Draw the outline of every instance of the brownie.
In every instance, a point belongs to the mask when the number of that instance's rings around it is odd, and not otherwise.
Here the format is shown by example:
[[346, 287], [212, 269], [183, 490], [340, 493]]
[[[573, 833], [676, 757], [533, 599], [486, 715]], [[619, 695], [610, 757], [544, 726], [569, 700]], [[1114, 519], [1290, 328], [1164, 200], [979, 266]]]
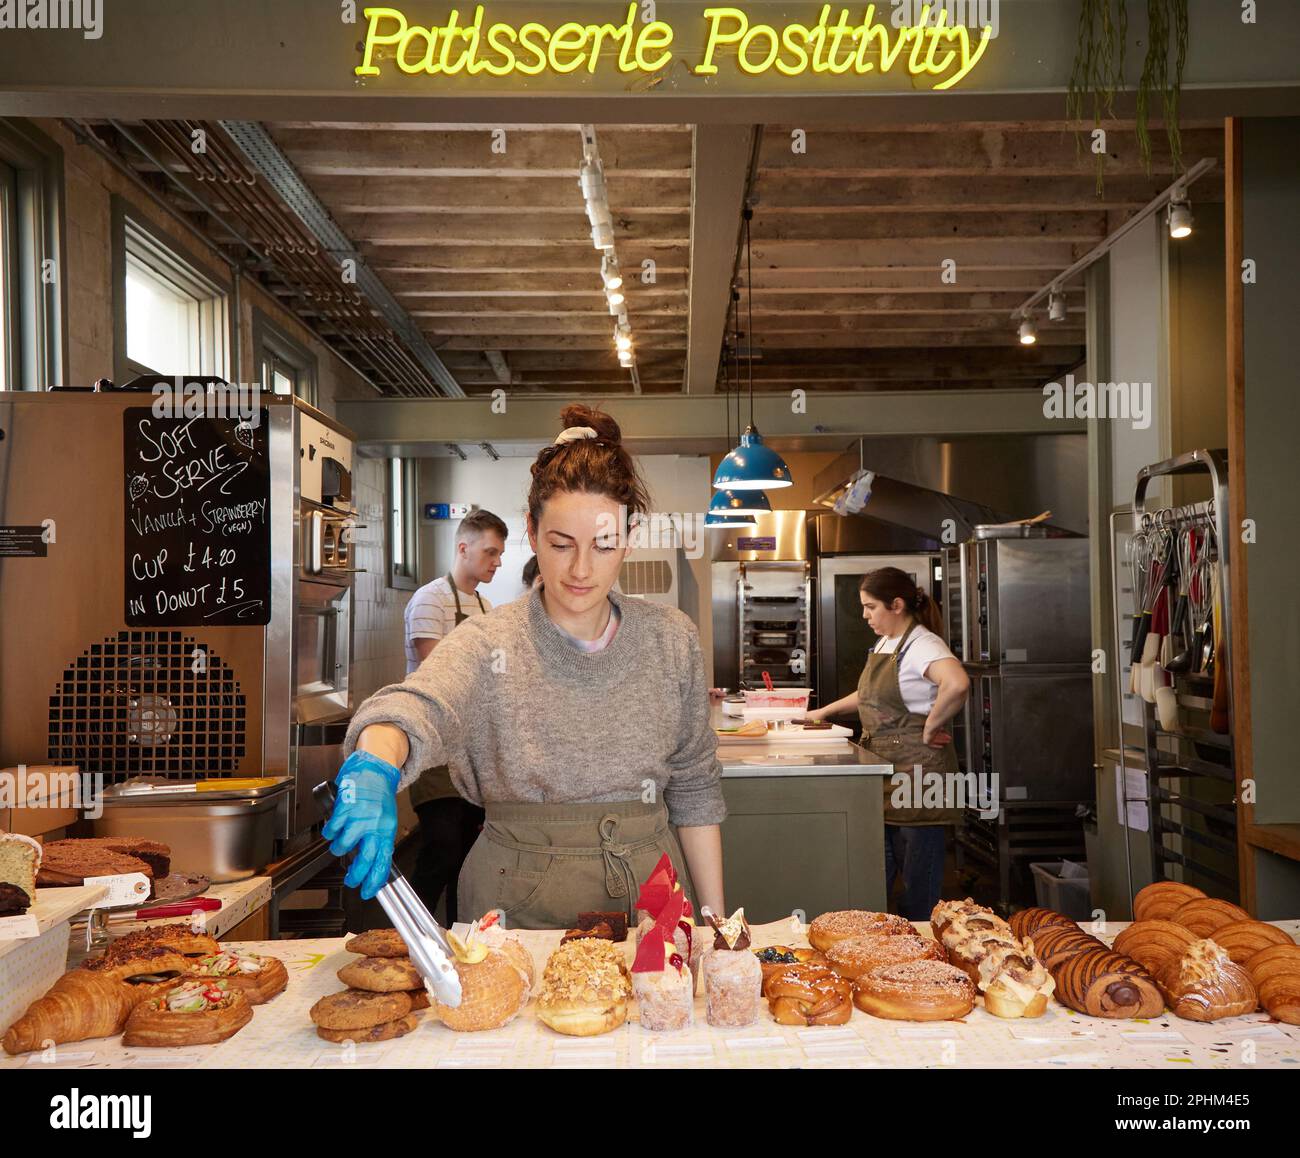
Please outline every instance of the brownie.
[[562, 944], [577, 940], [588, 939], [606, 940], [613, 942], [615, 938], [614, 932], [607, 923], [602, 921], [592, 925], [588, 928], [576, 928], [568, 930], [562, 938]]
[[90, 837], [87, 842], [111, 851], [135, 857], [146, 862], [153, 871], [153, 880], [160, 880], [171, 873], [171, 849], [167, 844], [146, 838], [124, 836]]
[[97, 844], [92, 840], [65, 839], [45, 844], [37, 879], [38, 886], [47, 887], [74, 886], [81, 885], [86, 877], [142, 873], [152, 881], [154, 877], [153, 868], [141, 858], [117, 852]]
[[582, 912], [577, 915], [576, 928], [582, 930], [588, 930], [599, 924], [607, 925], [611, 934], [607, 939], [619, 943], [626, 942], [628, 933], [628, 922], [627, 913], [620, 911], [601, 912], [593, 911], [591, 912]]
[[18, 885], [0, 881], [0, 918], [20, 915], [26, 912], [30, 905], [31, 901], [26, 891]]

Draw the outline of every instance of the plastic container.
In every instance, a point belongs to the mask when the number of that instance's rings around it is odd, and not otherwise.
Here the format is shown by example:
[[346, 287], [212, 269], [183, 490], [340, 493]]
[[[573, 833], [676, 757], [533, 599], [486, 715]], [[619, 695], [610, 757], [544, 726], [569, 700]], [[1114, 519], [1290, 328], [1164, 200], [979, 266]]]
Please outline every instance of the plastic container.
[[770, 691], [764, 689], [744, 691], [746, 712], [787, 712], [798, 714], [806, 711], [812, 688], [775, 688]]
[[1053, 861], [1049, 862], [1033, 862], [1029, 866], [1034, 879], [1037, 906], [1058, 912], [1078, 921], [1088, 920], [1092, 915], [1088, 866], [1069, 861]]

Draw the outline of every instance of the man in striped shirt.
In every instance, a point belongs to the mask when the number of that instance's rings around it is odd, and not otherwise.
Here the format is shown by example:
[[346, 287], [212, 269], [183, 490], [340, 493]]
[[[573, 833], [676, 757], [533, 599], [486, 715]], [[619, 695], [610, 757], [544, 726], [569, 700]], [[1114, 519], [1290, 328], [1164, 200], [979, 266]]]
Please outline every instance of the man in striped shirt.
[[[456, 533], [454, 562], [449, 572], [418, 589], [404, 610], [407, 674], [414, 672], [431, 652], [460, 622], [491, 610], [491, 605], [478, 594], [477, 586], [490, 582], [500, 566], [509, 529], [497, 515], [485, 510], [473, 510], [459, 525]], [[458, 920], [456, 886], [460, 868], [475, 840], [483, 820], [483, 810], [460, 797], [452, 785], [446, 766], [426, 769], [410, 789], [410, 801], [419, 819], [421, 846], [412, 884], [431, 911], [445, 888], [447, 892], [446, 924]]]

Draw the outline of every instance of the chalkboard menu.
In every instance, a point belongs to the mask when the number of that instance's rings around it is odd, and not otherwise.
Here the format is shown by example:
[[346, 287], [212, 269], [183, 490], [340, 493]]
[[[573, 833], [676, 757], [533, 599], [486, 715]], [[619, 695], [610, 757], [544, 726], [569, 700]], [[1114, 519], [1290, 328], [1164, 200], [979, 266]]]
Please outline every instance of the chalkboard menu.
[[125, 620], [130, 626], [255, 626], [269, 623], [271, 606], [270, 527], [270, 483], [267, 410], [262, 409], [248, 419], [235, 416], [157, 417], [152, 406], [124, 410]]

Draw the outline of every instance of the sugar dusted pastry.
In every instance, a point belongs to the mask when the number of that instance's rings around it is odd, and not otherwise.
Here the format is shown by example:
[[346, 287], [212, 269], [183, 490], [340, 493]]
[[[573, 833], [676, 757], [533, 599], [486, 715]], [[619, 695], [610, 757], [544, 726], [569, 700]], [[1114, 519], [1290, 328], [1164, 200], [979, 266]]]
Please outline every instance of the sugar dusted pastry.
[[575, 1036], [591, 1036], [611, 1031], [626, 1022], [632, 986], [622, 950], [611, 942], [585, 938], [562, 945], [552, 953], [543, 972], [537, 1003], [537, 1019], [560, 1033]]
[[824, 953], [836, 942], [876, 935], [916, 934], [916, 930], [904, 917], [889, 913], [854, 910], [846, 910], [822, 914], [808, 926], [808, 939], [812, 947]]
[[710, 915], [715, 934], [713, 946], [705, 956], [703, 966], [706, 1003], [706, 1019], [711, 1026], [742, 1027], [754, 1023], [758, 1018], [762, 998], [763, 978], [762, 968], [755, 954], [751, 952], [749, 928], [744, 918], [743, 909], [739, 910], [725, 921]]

